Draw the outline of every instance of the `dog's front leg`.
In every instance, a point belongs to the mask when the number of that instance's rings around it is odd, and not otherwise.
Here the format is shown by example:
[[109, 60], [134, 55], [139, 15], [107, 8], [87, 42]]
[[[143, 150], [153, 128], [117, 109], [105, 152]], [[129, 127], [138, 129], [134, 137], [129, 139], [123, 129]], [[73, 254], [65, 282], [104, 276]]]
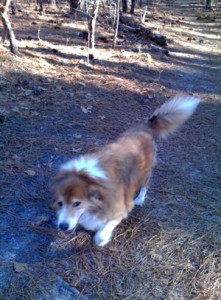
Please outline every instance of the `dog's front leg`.
[[138, 206], [142, 206], [144, 203], [147, 191], [147, 188], [146, 187], [142, 187], [140, 190], [138, 195], [137, 196], [134, 200], [134, 204]]
[[116, 220], [111, 220], [106, 223], [102, 228], [95, 233], [94, 240], [95, 244], [99, 246], [105, 246], [111, 239], [112, 233], [113, 231], [120, 222], [121, 221], [114, 219]]

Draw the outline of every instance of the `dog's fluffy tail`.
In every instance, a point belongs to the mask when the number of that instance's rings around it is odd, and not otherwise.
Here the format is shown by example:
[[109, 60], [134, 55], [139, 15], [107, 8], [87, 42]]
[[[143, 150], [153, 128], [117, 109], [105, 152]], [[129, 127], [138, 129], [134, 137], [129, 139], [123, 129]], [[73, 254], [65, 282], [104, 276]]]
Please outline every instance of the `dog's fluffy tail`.
[[200, 101], [200, 99], [192, 96], [177, 96], [171, 100], [170, 100], [165, 103], [155, 111], [148, 121], [149, 127], [151, 127], [153, 131], [163, 138], [167, 137], [168, 134], [172, 133], [180, 127], [193, 113]]

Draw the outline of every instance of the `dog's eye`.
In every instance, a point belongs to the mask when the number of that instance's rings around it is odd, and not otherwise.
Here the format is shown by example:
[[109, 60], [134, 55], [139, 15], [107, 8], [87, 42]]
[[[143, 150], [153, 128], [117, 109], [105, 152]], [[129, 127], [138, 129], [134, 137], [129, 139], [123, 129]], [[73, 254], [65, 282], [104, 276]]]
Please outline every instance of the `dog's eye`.
[[78, 207], [81, 203], [80, 201], [75, 201], [77, 202], [74, 202], [72, 206], [74, 207]]
[[63, 204], [60, 200], [58, 203], [59, 208], [60, 206], [61, 208]]

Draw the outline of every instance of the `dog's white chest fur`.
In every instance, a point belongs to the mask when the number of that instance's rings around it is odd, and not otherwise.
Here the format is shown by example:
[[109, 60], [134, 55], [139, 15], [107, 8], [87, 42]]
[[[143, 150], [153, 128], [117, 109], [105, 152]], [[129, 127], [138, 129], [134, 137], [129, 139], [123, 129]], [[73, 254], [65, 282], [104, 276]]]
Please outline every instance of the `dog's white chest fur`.
[[104, 226], [106, 222], [102, 220], [101, 220], [97, 217], [98, 216], [93, 214], [86, 212], [80, 217], [78, 224], [82, 226], [87, 230], [93, 231], [97, 231]]

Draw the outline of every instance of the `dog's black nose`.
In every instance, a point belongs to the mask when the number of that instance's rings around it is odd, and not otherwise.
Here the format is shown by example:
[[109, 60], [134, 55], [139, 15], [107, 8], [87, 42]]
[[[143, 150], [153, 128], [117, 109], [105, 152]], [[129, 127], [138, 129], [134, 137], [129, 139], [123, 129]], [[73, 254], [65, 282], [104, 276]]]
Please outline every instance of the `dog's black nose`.
[[69, 228], [69, 224], [65, 223], [61, 223], [59, 226], [59, 230], [60, 228], [61, 230], [65, 231]]

